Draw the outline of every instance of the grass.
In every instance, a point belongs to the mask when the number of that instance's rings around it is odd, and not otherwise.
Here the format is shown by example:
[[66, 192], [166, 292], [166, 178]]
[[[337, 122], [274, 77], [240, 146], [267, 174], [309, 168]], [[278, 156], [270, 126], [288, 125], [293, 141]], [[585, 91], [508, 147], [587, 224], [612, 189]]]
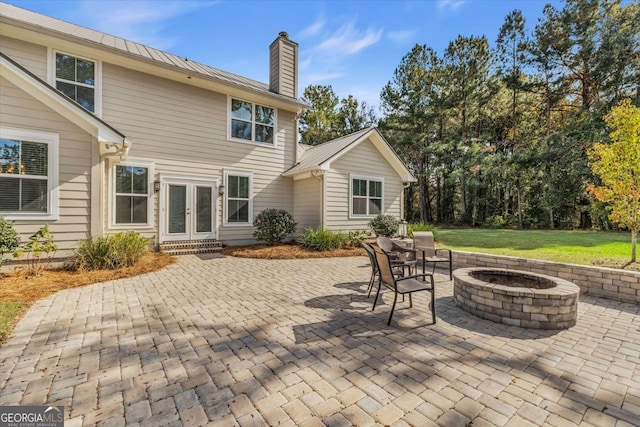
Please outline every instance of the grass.
[[23, 301], [0, 301], [0, 343], [3, 343], [8, 337], [13, 328], [22, 315], [27, 310], [30, 305], [31, 304]]
[[640, 263], [628, 265], [631, 254], [631, 240], [630, 233], [587, 231], [534, 230], [509, 230], [469, 229], [435, 229], [434, 235], [439, 245], [450, 249], [512, 256], [568, 263], [602, 266], [640, 270]]

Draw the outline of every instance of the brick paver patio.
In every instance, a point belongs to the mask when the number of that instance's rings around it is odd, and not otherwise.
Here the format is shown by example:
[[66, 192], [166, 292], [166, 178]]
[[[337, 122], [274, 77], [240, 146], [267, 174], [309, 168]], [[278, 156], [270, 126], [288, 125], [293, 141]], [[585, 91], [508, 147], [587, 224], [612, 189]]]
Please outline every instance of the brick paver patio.
[[415, 426], [617, 426], [640, 425], [640, 306], [589, 297], [580, 298], [578, 325], [566, 331], [527, 330], [481, 320], [457, 308], [452, 301], [452, 284], [444, 274], [437, 277], [437, 324], [431, 326], [426, 294], [415, 297], [413, 309], [401, 303], [390, 328], [386, 326], [391, 294], [373, 313], [365, 292], [370, 271], [366, 257], [270, 261], [188, 255], [161, 272], [64, 291], [34, 305], [0, 350], [0, 405], [52, 404], [65, 406], [66, 426], [93, 425], [160, 425], [322, 426], [374, 425]]

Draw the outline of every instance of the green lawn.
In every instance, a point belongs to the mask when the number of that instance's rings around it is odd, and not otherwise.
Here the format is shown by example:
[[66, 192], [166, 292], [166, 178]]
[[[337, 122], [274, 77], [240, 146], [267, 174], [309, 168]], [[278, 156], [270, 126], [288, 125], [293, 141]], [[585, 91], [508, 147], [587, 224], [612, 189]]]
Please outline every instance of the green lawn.
[[622, 266], [630, 260], [631, 250], [631, 233], [584, 231], [526, 230], [461, 229], [435, 229], [434, 234], [439, 246], [465, 251], [497, 254], [570, 263], [607, 266]]
[[0, 301], [0, 343], [3, 343], [10, 333], [14, 325], [18, 320], [22, 314], [29, 307], [29, 303], [18, 301]]

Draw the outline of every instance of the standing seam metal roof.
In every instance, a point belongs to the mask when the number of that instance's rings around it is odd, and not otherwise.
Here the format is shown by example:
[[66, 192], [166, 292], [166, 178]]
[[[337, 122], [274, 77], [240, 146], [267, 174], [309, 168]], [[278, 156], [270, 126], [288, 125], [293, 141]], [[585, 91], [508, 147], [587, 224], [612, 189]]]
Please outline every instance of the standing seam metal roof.
[[47, 16], [4, 3], [0, 3], [0, 17], [26, 24], [33, 27], [37, 27], [94, 43], [101, 47], [125, 53], [161, 64], [165, 66], [176, 67], [230, 84], [239, 86], [257, 91], [269, 96], [278, 98], [304, 105], [300, 100], [272, 92], [267, 84], [228, 72], [169, 53], [138, 43]]
[[370, 127], [319, 145], [307, 148], [302, 155], [300, 162], [284, 173], [285, 176], [292, 175], [311, 170], [317, 169], [320, 165], [333, 157], [354, 143], [358, 141], [370, 132], [374, 131], [376, 128]]

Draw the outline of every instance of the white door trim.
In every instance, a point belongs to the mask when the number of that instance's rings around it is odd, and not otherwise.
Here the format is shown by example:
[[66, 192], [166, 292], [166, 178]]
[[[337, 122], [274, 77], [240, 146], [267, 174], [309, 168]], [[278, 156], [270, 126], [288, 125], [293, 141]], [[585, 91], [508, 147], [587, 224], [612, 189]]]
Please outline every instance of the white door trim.
[[[159, 179], [160, 185], [158, 210], [159, 224], [159, 243], [178, 240], [182, 240], [170, 235], [167, 230], [168, 226], [168, 188], [169, 184], [184, 184], [190, 187], [201, 185], [210, 185], [212, 188], [212, 232], [206, 235], [198, 235], [194, 233], [189, 240], [195, 240], [218, 239], [219, 235], [218, 200], [218, 190], [220, 183], [220, 179], [212, 177], [202, 176], [174, 175], [160, 174]], [[190, 210], [195, 211], [195, 209]]]

